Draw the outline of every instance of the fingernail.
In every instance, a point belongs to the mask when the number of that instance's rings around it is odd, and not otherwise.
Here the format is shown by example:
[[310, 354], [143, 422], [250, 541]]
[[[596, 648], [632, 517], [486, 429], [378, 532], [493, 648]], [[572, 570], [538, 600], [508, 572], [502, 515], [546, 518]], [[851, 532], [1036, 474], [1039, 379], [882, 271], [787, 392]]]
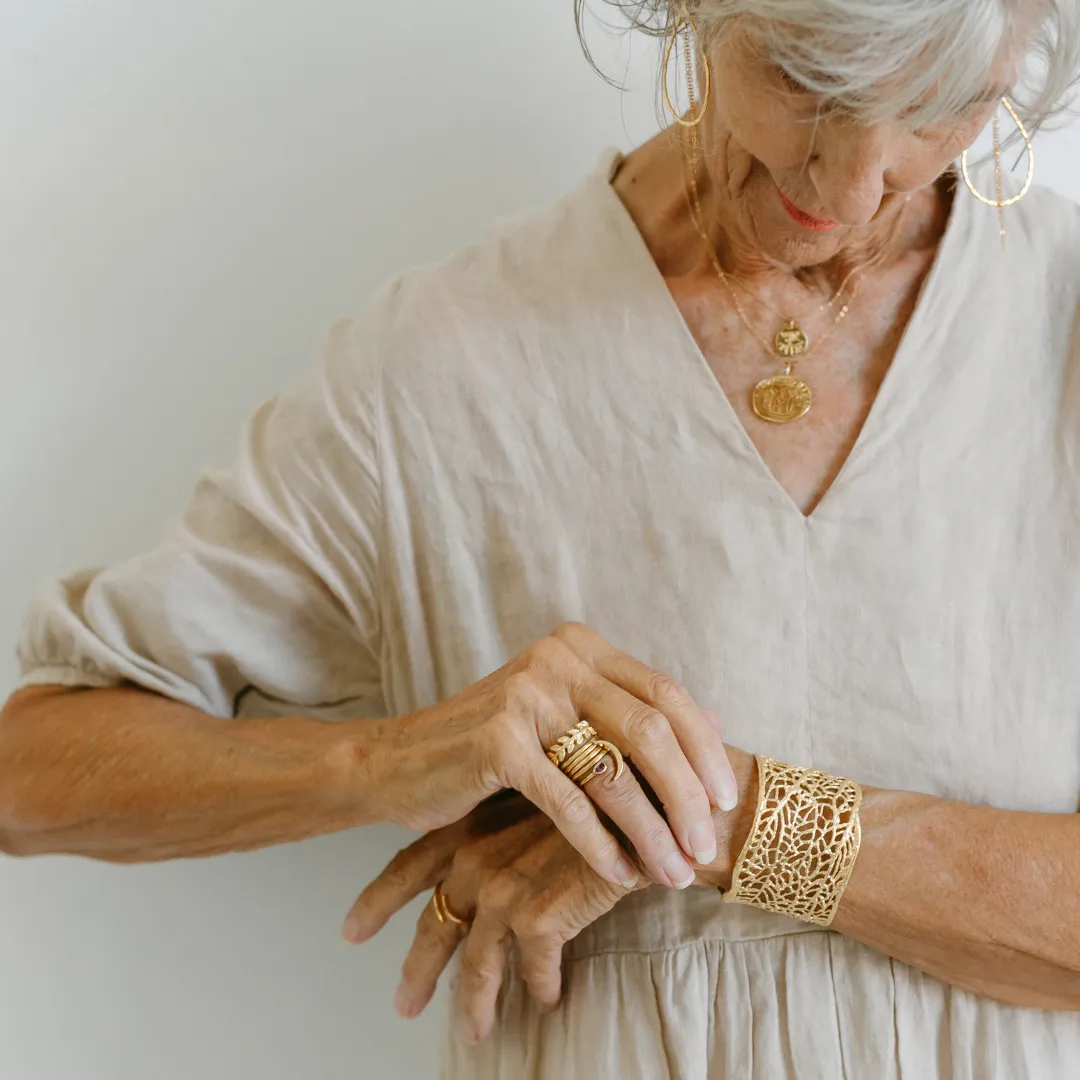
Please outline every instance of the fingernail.
[[479, 1032], [472, 1022], [465, 1022], [465, 1040], [471, 1045], [476, 1045], [479, 1041]]
[[615, 865], [615, 876], [619, 883], [626, 889], [633, 889], [637, 884], [639, 879], [636, 870], [625, 856], [620, 856]]
[[695, 879], [695, 873], [683, 856], [677, 852], [673, 852], [663, 864], [663, 868], [671, 883], [676, 889], [684, 889], [690, 886]]
[[712, 789], [712, 793], [720, 810], [725, 812], [733, 810], [738, 805], [739, 797], [738, 784], [730, 764], [726, 764], [714, 770], [710, 775], [710, 785]]
[[362, 939], [361, 927], [359, 921], [354, 916], [349, 916], [344, 922], [342, 930], [342, 935], [345, 940], [350, 943], [359, 943]]
[[696, 822], [691, 828], [689, 834], [690, 847], [696, 861], [700, 864], [708, 865], [716, 859], [717, 849], [715, 828], [711, 820]]

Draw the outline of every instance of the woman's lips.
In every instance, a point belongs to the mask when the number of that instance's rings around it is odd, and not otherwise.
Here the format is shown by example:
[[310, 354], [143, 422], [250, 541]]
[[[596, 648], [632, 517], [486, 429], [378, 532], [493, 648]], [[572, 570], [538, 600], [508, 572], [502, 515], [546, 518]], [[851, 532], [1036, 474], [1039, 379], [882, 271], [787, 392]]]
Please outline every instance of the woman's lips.
[[838, 227], [838, 223], [829, 220], [816, 218], [803, 212], [800, 208], [793, 203], [777, 188], [780, 199], [785, 210], [791, 219], [801, 226], [813, 231], [823, 232], [830, 231]]

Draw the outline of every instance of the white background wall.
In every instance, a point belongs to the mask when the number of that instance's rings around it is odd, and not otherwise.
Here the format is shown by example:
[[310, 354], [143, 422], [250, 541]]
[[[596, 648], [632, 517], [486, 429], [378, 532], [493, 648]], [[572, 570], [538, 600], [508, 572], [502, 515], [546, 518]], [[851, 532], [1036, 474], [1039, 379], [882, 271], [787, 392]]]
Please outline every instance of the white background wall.
[[[570, 3], [414, 0], [407, 4], [351, 0], [3, 0], [0, 20], [0, 696], [14, 683], [12, 648], [22, 612], [41, 578], [60, 569], [116, 560], [146, 547], [181, 506], [200, 467], [227, 459], [248, 410], [302, 370], [333, 319], [355, 310], [380, 280], [408, 263], [447, 254], [493, 219], [544, 203], [577, 181], [605, 145], [632, 146], [655, 131], [651, 52], [594, 36], [598, 57], [617, 75], [630, 63], [631, 96], [621, 96], [590, 73], [576, 48]], [[352, 899], [407, 837], [394, 829], [375, 829], [268, 852], [199, 863], [120, 869], [64, 860], [0, 861], [0, 1080], [349, 1080], [432, 1075], [438, 1016], [406, 1025], [390, 1006], [416, 909], [401, 916], [378, 941], [354, 952], [339, 944], [337, 928]], [[1042, 138], [1042, 179], [1080, 197], [1080, 131]]]

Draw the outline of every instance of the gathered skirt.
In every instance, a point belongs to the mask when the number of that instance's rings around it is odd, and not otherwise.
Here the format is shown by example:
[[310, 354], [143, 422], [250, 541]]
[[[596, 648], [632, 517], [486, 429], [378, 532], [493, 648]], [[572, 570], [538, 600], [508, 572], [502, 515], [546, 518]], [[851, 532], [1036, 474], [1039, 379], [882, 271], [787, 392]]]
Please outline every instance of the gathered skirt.
[[634, 896], [578, 938], [566, 950], [564, 1002], [547, 1014], [532, 1002], [513, 970], [501, 994], [496, 1031], [476, 1048], [464, 1041], [454, 1005], [447, 1031], [440, 1075], [445, 1080], [568, 1080], [575, 1077], [667, 1080], [1059, 1080], [1080, 1075], [1080, 1015], [1009, 1007], [955, 988], [840, 935], [751, 909], [722, 904], [716, 894], [699, 888], [678, 895], [656, 889]]

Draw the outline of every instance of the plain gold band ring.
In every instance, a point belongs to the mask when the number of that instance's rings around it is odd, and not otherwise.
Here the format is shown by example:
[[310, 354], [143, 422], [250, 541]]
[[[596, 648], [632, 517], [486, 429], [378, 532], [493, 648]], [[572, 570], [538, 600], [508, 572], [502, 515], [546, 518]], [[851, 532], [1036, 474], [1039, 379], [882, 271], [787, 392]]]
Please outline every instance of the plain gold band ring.
[[440, 882], [435, 888], [432, 900], [432, 904], [438, 921], [443, 925], [450, 924], [458, 926], [470, 926], [471, 920], [467, 918], [463, 918], [455, 914], [450, 907]]

